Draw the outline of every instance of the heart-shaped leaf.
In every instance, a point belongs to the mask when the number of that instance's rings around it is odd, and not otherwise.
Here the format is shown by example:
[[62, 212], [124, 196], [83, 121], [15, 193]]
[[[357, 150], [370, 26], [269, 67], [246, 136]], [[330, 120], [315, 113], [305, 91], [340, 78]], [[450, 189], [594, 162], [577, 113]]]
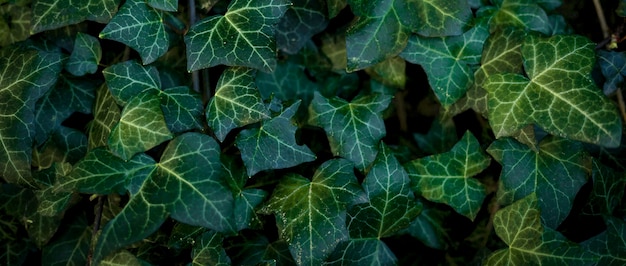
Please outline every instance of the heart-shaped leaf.
[[494, 15], [491, 21], [491, 28], [494, 29], [498, 27], [507, 27], [512, 26], [540, 32], [547, 35], [551, 33], [551, 29], [548, 16], [543, 8], [535, 0], [504, 0], [499, 4], [499, 8]]
[[120, 0], [90, 0], [77, 4], [69, 0], [36, 0], [33, 4], [33, 17], [31, 23], [31, 33], [34, 34], [47, 30], [59, 28], [81, 22], [87, 20], [103, 23], [108, 23], [111, 18], [116, 14]]
[[621, 52], [598, 50], [598, 62], [600, 66], [602, 73], [606, 79], [606, 82], [604, 83], [603, 90], [605, 95], [609, 95], [615, 92], [619, 88], [621, 88], [624, 81], [624, 77], [626, 74], [626, 53]]
[[151, 88], [158, 89], [162, 88], [158, 70], [154, 66], [145, 67], [133, 60], [129, 60], [121, 63], [115, 64], [106, 68], [102, 72], [107, 84], [117, 103], [123, 106], [133, 97], [146, 90]]
[[73, 50], [65, 67], [73, 76], [82, 76], [88, 73], [93, 74], [97, 71], [102, 55], [101, 47], [99, 41], [93, 36], [79, 32], [76, 36]]
[[607, 228], [605, 231], [594, 237], [582, 243], [583, 247], [590, 252], [600, 257], [597, 265], [615, 266], [620, 265], [624, 265], [626, 262], [626, 226], [625, 222], [610, 216], [606, 216], [605, 221]]

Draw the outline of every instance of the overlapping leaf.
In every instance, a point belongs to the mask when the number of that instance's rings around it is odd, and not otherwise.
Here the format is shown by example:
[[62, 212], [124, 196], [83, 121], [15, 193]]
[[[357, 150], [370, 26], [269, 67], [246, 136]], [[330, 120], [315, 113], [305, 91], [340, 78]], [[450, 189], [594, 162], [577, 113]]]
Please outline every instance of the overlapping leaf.
[[82, 2], [78, 4], [69, 0], [35, 0], [33, 6], [33, 17], [31, 23], [31, 33], [37, 33], [47, 30], [54, 29], [88, 20], [103, 23], [107, 23], [114, 16], [117, 10], [120, 0], [93, 0]]
[[240, 231], [247, 228], [253, 228], [258, 226], [261, 220], [261, 219], [255, 211], [256, 207], [261, 204], [268, 194], [265, 190], [253, 188], [244, 188], [249, 177], [241, 164], [233, 159], [228, 157], [222, 157], [225, 173], [225, 179], [234, 195], [234, 215], [237, 231]]
[[483, 51], [483, 45], [489, 34], [486, 18], [481, 18], [477, 24], [471, 29], [459, 36], [432, 38], [423, 37], [416, 35], [411, 36], [406, 47], [400, 56], [410, 62], [416, 64], [420, 64], [424, 69], [428, 77], [429, 83], [435, 94], [444, 107], [447, 107], [459, 100], [472, 85], [474, 81], [474, 68], [480, 61], [481, 55]]
[[80, 215], [73, 219], [59, 237], [44, 247], [42, 253], [42, 260], [48, 265], [70, 264], [78, 265], [82, 265], [87, 263], [89, 248], [91, 241], [91, 230], [84, 215]]
[[425, 134], [421, 134], [417, 133], [413, 135], [420, 149], [428, 155], [443, 153], [449, 150], [458, 142], [458, 138], [454, 121], [452, 119], [436, 118], [431, 124], [429, 131]]
[[459, 213], [473, 220], [476, 216], [486, 195], [485, 187], [478, 180], [471, 177], [481, 172], [488, 167], [490, 163], [490, 159], [482, 150], [477, 140], [470, 132], [466, 132], [463, 137], [449, 152], [430, 156], [412, 161], [406, 164], [405, 167], [412, 182], [412, 186], [414, 190], [428, 200], [449, 205]]
[[195, 129], [201, 129], [204, 109], [200, 95], [194, 92], [185, 86], [177, 87], [169, 88], [159, 92], [159, 95], [161, 107], [166, 124], [172, 133], [179, 133]]
[[622, 124], [613, 103], [597, 89], [589, 75], [594, 63], [595, 57], [593, 50], [594, 44], [582, 36], [562, 35], [545, 38], [529, 34], [522, 45], [522, 52], [527, 78], [519, 74], [496, 74], [490, 76], [485, 84], [489, 97], [488, 101], [490, 122], [496, 137], [510, 136], [529, 124], [536, 124], [549, 133], [608, 147], [619, 146], [621, 136]]
[[161, 83], [158, 71], [155, 67], [151, 66], [146, 67], [141, 65], [135, 61], [131, 60], [113, 65], [106, 68], [102, 71], [107, 84], [117, 103], [123, 106], [134, 96], [150, 88], [161, 89]]
[[88, 73], [93, 74], [97, 71], [98, 65], [102, 57], [102, 52], [100, 44], [96, 38], [90, 35], [78, 32], [76, 36], [73, 50], [65, 67], [73, 76], [82, 76]]
[[288, 168], [306, 162], [310, 162], [316, 159], [315, 154], [306, 146], [301, 146], [296, 143], [295, 135], [297, 128], [290, 120], [296, 113], [300, 104], [300, 100], [286, 109], [280, 115], [262, 123], [260, 128], [247, 129], [240, 132], [236, 139], [236, 144], [241, 152], [241, 156], [247, 170], [248, 175], [251, 176], [263, 170]]
[[70, 128], [62, 126], [53, 132], [45, 143], [43, 143], [41, 147], [33, 151], [33, 158], [32, 165], [40, 169], [44, 169], [50, 167], [54, 162], [61, 163], [65, 162], [73, 164], [83, 158], [87, 152], [87, 136], [80, 131]]
[[491, 28], [494, 29], [498, 27], [509, 27], [507, 26], [519, 27], [530, 30], [540, 32], [547, 35], [551, 33], [551, 29], [548, 16], [543, 8], [536, 1], [530, 0], [505, 0], [500, 3], [499, 8], [494, 15], [493, 19], [491, 21]]
[[298, 264], [320, 265], [325, 258], [329, 256], [340, 242], [348, 239], [348, 231], [345, 225], [346, 219], [346, 205], [364, 200], [364, 196], [354, 175], [353, 164], [343, 159], [334, 159], [324, 163], [316, 172], [311, 181], [301, 176], [294, 174], [290, 174], [284, 177], [274, 191], [265, 209], [266, 212], [273, 212], [276, 217], [276, 221], [281, 239], [285, 240], [289, 245], [289, 250]]
[[177, 11], [178, 7], [178, 1], [174, 0], [148, 0], [147, 3], [150, 6], [156, 9], [158, 9], [166, 11]]
[[[31, 165], [32, 141], [34, 134], [34, 110], [36, 101], [55, 83], [62, 67], [62, 55], [55, 53], [51, 53], [13, 46], [0, 50], [0, 98], [4, 102], [0, 106], [0, 115], [2, 119], [0, 126], [0, 172], [5, 181], [11, 183], [32, 184], [30, 169]], [[17, 70], [14, 66], [20, 66]]]
[[306, 43], [314, 35], [325, 29], [328, 23], [326, 16], [326, 0], [296, 0], [291, 2], [289, 7], [276, 26], [276, 44], [278, 49], [290, 54], [296, 54]]
[[143, 1], [133, 0], [129, 0], [122, 6], [120, 10], [99, 34], [99, 38], [114, 40], [125, 44], [137, 51], [141, 57], [144, 65], [150, 64], [167, 52], [170, 41], [163, 22], [163, 12], [154, 9]]
[[607, 95], [614, 93], [617, 89], [621, 88], [624, 81], [624, 77], [626, 74], [626, 53], [621, 52], [598, 50], [598, 62], [600, 66], [602, 73], [606, 79], [603, 88], [604, 94]]
[[404, 89], [406, 82], [407, 78], [405, 73], [406, 67], [406, 61], [399, 57], [392, 57], [382, 62], [377, 64], [372, 67], [366, 69], [366, 72], [373, 78], [383, 84], [390, 87]]
[[269, 112], [265, 106], [257, 88], [254, 82], [255, 70], [241, 67], [235, 67], [226, 69], [218, 82], [216, 91], [207, 108], [206, 113], [207, 121], [220, 141], [224, 141], [227, 135], [232, 129], [261, 121], [270, 117]]
[[287, 10], [287, 3], [283, 0], [234, 0], [229, 4], [227, 14], [209, 17], [192, 26], [184, 38], [187, 46], [187, 69], [191, 71], [222, 64], [232, 66], [245, 66], [270, 72], [275, 68], [276, 58], [275, 25]]
[[595, 159], [592, 160], [592, 172], [593, 188], [591, 194], [585, 207], [586, 212], [593, 215], [612, 215], [615, 208], [619, 205], [624, 196], [626, 185], [626, 175], [622, 172], [618, 172], [604, 165]]
[[316, 92], [314, 98], [309, 108], [309, 123], [324, 128], [330, 144], [333, 154], [341, 156], [350, 160], [360, 169], [366, 168], [376, 157], [378, 150], [378, 142], [386, 133], [385, 125], [382, 119], [382, 113], [387, 107], [391, 100], [390, 96], [375, 94], [356, 98], [352, 102], [348, 102], [340, 98], [336, 97], [328, 99]]
[[539, 208], [543, 210], [541, 219], [549, 228], [556, 228], [564, 220], [569, 213], [578, 190], [586, 183], [586, 172], [584, 164], [585, 159], [581, 144], [564, 139], [553, 137], [548, 137], [540, 142], [538, 151], [534, 151], [527, 146], [509, 138], [504, 138], [493, 142], [487, 150], [503, 167], [500, 179], [500, 187], [498, 191], [498, 199], [501, 204], [510, 204], [534, 192], [539, 199]]
[[466, 29], [469, 23], [472, 19], [472, 12], [468, 1], [464, 0], [422, 0], [417, 2], [417, 15], [418, 19], [417, 28], [417, 33], [424, 36], [435, 37], [461, 35]]
[[406, 233], [420, 240], [425, 245], [433, 249], [444, 250], [448, 247], [448, 242], [450, 238], [449, 234], [451, 231], [446, 225], [445, 217], [451, 212], [446, 212], [432, 206], [432, 202], [431, 204], [424, 204], [424, 207], [417, 217], [406, 230]]
[[543, 228], [540, 217], [540, 212], [546, 210], [540, 209], [537, 205], [539, 201], [536, 194], [532, 193], [509, 206], [502, 209], [495, 214], [494, 225], [496, 233], [509, 247], [492, 253], [484, 262], [485, 265], [590, 265], [598, 259], [592, 254], [587, 252], [575, 243], [571, 242], [559, 233], [549, 228]]
[[314, 92], [319, 90], [319, 84], [312, 81], [308, 78], [305, 72], [305, 66], [297, 63], [295, 60], [287, 60], [277, 64], [275, 71], [268, 73], [259, 72], [256, 76], [255, 82], [263, 99], [269, 99], [273, 96], [284, 102], [300, 99], [303, 101], [303, 105], [309, 106], [308, 105], [313, 97]]
[[213, 231], [209, 231], [204, 233], [199, 237], [198, 242], [194, 247], [192, 251], [192, 258], [193, 260], [191, 265], [195, 265], [200, 266], [206, 265], [225, 266], [231, 265], [231, 262], [222, 245], [224, 238], [220, 233]]
[[598, 265], [614, 266], [626, 264], [626, 224], [620, 220], [610, 216], [606, 216], [605, 221], [607, 228], [605, 231], [594, 237], [582, 243], [582, 245], [585, 249], [599, 257]]
[[326, 261], [324, 265], [397, 265], [397, 258], [385, 243], [377, 239], [356, 239], [342, 242], [329, 257]]
[[88, 126], [88, 149], [90, 150], [97, 147], [106, 146], [108, 142], [108, 137], [114, 126], [117, 124], [121, 117], [121, 112], [115, 101], [113, 96], [107, 86], [104, 84], [99, 88], [97, 89], [95, 102], [93, 105], [93, 112], [94, 118]]
[[0, 6], [0, 47], [6, 46], [27, 39], [30, 35], [30, 28], [32, 13], [30, 8], [11, 3], [9, 4], [4, 4]]

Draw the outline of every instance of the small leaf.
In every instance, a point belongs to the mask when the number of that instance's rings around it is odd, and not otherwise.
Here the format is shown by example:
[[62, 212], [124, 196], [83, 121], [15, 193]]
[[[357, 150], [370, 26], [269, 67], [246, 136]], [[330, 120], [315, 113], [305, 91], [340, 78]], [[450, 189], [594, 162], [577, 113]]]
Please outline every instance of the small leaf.
[[248, 176], [242, 164], [229, 157], [222, 157], [223, 166], [225, 174], [225, 179], [234, 195], [234, 209], [235, 221], [238, 231], [248, 228], [254, 228], [260, 225], [261, 219], [255, 211], [255, 208], [261, 204], [268, 194], [265, 190], [252, 188], [245, 188], [246, 181], [248, 180]]
[[449, 205], [459, 213], [473, 220], [475, 219], [486, 195], [485, 187], [478, 180], [471, 177], [481, 172], [489, 166], [491, 160], [482, 150], [477, 140], [470, 132], [466, 132], [463, 137], [449, 152], [430, 156], [415, 160], [404, 165], [412, 182], [412, 186], [414, 190], [428, 200]]
[[278, 49], [290, 54], [296, 54], [310, 39], [314, 35], [325, 29], [328, 23], [325, 13], [326, 5], [326, 0], [295, 0], [290, 3], [288, 8], [276, 26], [276, 44]]
[[406, 61], [399, 57], [392, 57], [382, 62], [377, 64], [372, 67], [366, 69], [366, 72], [376, 80], [380, 82], [385, 85], [396, 88], [404, 89], [406, 82], [407, 77], [405, 73], [406, 65]]
[[102, 72], [107, 84], [117, 103], [123, 106], [135, 96], [142, 92], [151, 88], [157, 89], [161, 89], [161, 83], [158, 71], [154, 66], [145, 67], [133, 60], [123, 62], [105, 68]]
[[224, 71], [217, 85], [215, 95], [211, 100], [206, 110], [207, 123], [210, 125], [219, 141], [224, 141], [227, 135], [232, 129], [261, 121], [270, 117], [269, 112], [265, 106], [254, 83], [255, 70], [241, 67], [232, 67]]
[[122, 6], [120, 10], [100, 33], [99, 37], [103, 39], [108, 39], [120, 42], [125, 44], [137, 51], [141, 57], [144, 65], [150, 64], [166, 53], [169, 47], [169, 36], [166, 31], [163, 21], [163, 12], [156, 10], [149, 6], [143, 1], [129, 0]]
[[337, 97], [329, 99], [322, 96], [318, 93], [315, 93], [314, 98], [309, 108], [309, 123], [313, 125], [322, 127], [326, 132], [333, 154], [344, 157], [354, 162], [359, 169], [365, 169], [375, 158], [378, 151], [378, 142], [386, 133], [384, 122], [382, 119], [382, 113], [387, 107], [391, 100], [390, 96], [376, 94], [372, 95], [359, 97], [349, 103], [342, 99]]
[[121, 112], [106, 84], [104, 84], [97, 89], [95, 102], [93, 105], [93, 112], [94, 118], [88, 126], [88, 150], [107, 145], [110, 133], [115, 125], [117, 124], [121, 117]]
[[580, 143], [554, 137], [546, 137], [539, 143], [538, 152], [510, 138], [504, 138], [493, 142], [487, 150], [503, 167], [500, 178], [500, 187], [498, 191], [498, 203], [503, 204], [508, 204], [521, 199], [534, 192], [539, 199], [539, 208], [543, 210], [541, 218], [545, 225], [551, 228], [557, 228], [569, 213], [578, 190], [586, 183], [585, 157]]
[[32, 13], [30, 8], [13, 4], [4, 4], [0, 6], [0, 47], [7, 46], [13, 43], [25, 40], [30, 37], [30, 33]]
[[192, 265], [199, 265], [197, 266], [207, 265], [224, 266], [231, 265], [231, 262], [222, 245], [224, 239], [222, 235], [214, 231], [209, 231], [204, 233], [199, 237], [198, 242], [194, 247], [192, 251]]
[[173, 12], [177, 11], [178, 4], [178, 0], [148, 0], [147, 3], [150, 6], [156, 9], [159, 9], [165, 11], [171, 11]]
[[91, 241], [91, 230], [84, 215], [80, 215], [73, 219], [67, 228], [63, 231], [61, 235], [42, 249], [42, 259], [43, 265], [66, 265], [70, 264], [75, 265], [82, 265], [87, 263], [87, 258]]
[[606, 79], [603, 87], [603, 91], [605, 95], [609, 95], [615, 92], [619, 88], [621, 88], [624, 81], [624, 77], [626, 74], [626, 53], [622, 52], [598, 50], [598, 62], [601, 69], [602, 73]]
[[551, 33], [550, 25], [548, 17], [544, 9], [536, 1], [530, 0], [504, 0], [501, 4], [491, 20], [491, 28], [494, 29], [498, 27], [507, 27], [511, 26], [540, 32], [547, 35]]
[[420, 213], [406, 230], [407, 233], [421, 241], [425, 245], [433, 249], [444, 250], [448, 247], [448, 242], [450, 239], [449, 232], [450, 232], [449, 228], [446, 228], [446, 221], [444, 220], [447, 213], [432, 206], [432, 204], [424, 204], [424, 207]]
[[451, 149], [458, 140], [455, 123], [450, 117], [450, 119], [436, 118], [431, 124], [429, 131], [425, 134], [416, 133], [413, 135], [420, 149], [429, 155], [443, 153]]
[[247, 129], [240, 132], [236, 139], [236, 144], [241, 152], [241, 156], [247, 170], [248, 176], [252, 176], [257, 173], [264, 170], [289, 168], [305, 162], [310, 162], [316, 159], [315, 154], [306, 146], [301, 146], [296, 143], [295, 135], [297, 127], [292, 124], [291, 119], [295, 114], [300, 104], [300, 100], [286, 109], [278, 116], [263, 122], [260, 128]]
[[295, 101], [300, 99], [307, 107], [313, 97], [314, 91], [319, 91], [320, 87], [319, 84], [312, 81], [307, 76], [305, 66], [296, 62], [293, 60], [289, 60], [285, 61], [279, 62], [274, 72], [268, 73], [259, 72], [256, 76], [255, 82], [263, 99], [268, 99], [275, 97], [284, 102]]
[[397, 258], [385, 243], [378, 239], [355, 239], [341, 242], [323, 265], [397, 265]]
[[82, 76], [88, 73], [93, 74], [97, 71], [98, 65], [102, 57], [102, 52], [100, 44], [96, 38], [90, 35], [79, 32], [76, 36], [73, 50], [65, 67], [73, 76]]
[[593, 215], [611, 215], [615, 209], [620, 203], [624, 196], [626, 185], [626, 176], [623, 172], [619, 172], [612, 170], [595, 159], [592, 159], [592, 174], [593, 186], [591, 194], [585, 206], [586, 213]]
[[190, 130], [202, 128], [203, 111], [203, 106], [201, 96], [197, 93], [184, 86], [170, 88], [160, 91], [159, 95], [161, 100], [161, 109], [162, 109], [166, 124], [172, 133], [179, 133]]
[[124, 250], [117, 252], [109, 256], [105, 259], [101, 261], [99, 265], [108, 266], [126, 265], [129, 266], [142, 266], [142, 264], [138, 258], [134, 255], [128, 251]]
[[613, 266], [624, 265], [626, 262], [626, 224], [620, 220], [610, 216], [605, 216], [605, 222], [607, 226], [607, 230], [592, 238], [582, 243], [583, 247], [590, 252], [600, 257], [597, 265]]
[[234, 0], [229, 4], [227, 14], [209, 17], [192, 26], [185, 36], [185, 43], [187, 47], [187, 70], [192, 71], [222, 64], [230, 66], [244, 66], [258, 69], [268, 72], [272, 72], [276, 64], [276, 58], [275, 25], [287, 10], [287, 3], [283, 0], [254, 0], [250, 1]]
[[98, 0], [82, 2], [78, 4], [69, 0], [35, 0], [33, 4], [33, 17], [31, 23], [31, 34], [33, 34], [52, 29], [55, 29], [74, 24], [87, 20], [103, 23], [107, 23], [116, 14], [120, 0]]

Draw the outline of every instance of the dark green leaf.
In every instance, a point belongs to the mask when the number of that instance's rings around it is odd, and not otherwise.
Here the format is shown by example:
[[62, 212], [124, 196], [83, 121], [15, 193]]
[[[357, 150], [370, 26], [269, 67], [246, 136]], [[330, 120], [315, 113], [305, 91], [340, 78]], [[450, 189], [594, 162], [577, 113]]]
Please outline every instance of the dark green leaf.
[[87, 263], [87, 258], [91, 241], [91, 228], [87, 225], [87, 221], [84, 215], [80, 215], [71, 221], [68, 227], [61, 233], [59, 237], [44, 247], [42, 253], [42, 265], [83, 265]]
[[234, 0], [230, 4], [225, 15], [221, 15], [209, 17], [192, 26], [185, 36], [185, 42], [187, 46], [187, 69], [191, 71], [214, 66], [221, 64], [232, 66], [244, 66], [259, 69], [270, 72], [276, 67], [276, 43], [274, 38], [275, 32], [274, 27], [287, 9], [287, 3], [283, 0], [254, 0], [250, 1], [240, 0]]
[[195, 129], [202, 129], [203, 107], [201, 96], [188, 88], [189, 87], [182, 86], [165, 89], [164, 91], [160, 91], [159, 95], [161, 102], [161, 109], [162, 109], [166, 124], [172, 133], [179, 133]]
[[100, 44], [96, 38], [90, 35], [78, 32], [76, 36], [73, 50], [65, 67], [73, 76], [82, 76], [88, 73], [93, 74], [97, 71], [98, 65], [102, 57], [102, 52]]
[[41, 169], [48, 168], [54, 163], [61, 163], [65, 162], [73, 164], [83, 158], [87, 152], [87, 137], [81, 132], [77, 130], [65, 127], [60, 127], [59, 129], [52, 133], [49, 139], [43, 144], [41, 148], [34, 150], [32, 165]]
[[498, 27], [507, 27], [511, 26], [540, 32], [544, 34], [550, 34], [551, 30], [548, 17], [544, 9], [535, 0], [503, 0], [499, 8], [491, 21], [491, 28], [494, 29]]
[[417, 2], [417, 16], [419, 21], [417, 25], [417, 33], [424, 36], [434, 37], [461, 35], [466, 29], [472, 18], [472, 12], [469, 4], [467, 0], [421, 0]]
[[366, 72], [374, 79], [385, 85], [390, 87], [404, 89], [406, 82], [407, 78], [405, 73], [406, 65], [406, 61], [399, 57], [392, 57], [371, 67], [366, 69]]
[[99, 265], [108, 266], [116, 266], [120, 265], [133, 266], [143, 266], [139, 259], [134, 255], [127, 251], [124, 250], [117, 252], [109, 256], [105, 259], [101, 261]]
[[270, 99], [271, 97], [275, 97], [284, 102], [295, 101], [299, 99], [303, 101], [303, 105], [309, 106], [308, 105], [313, 97], [314, 92], [319, 90], [320, 86], [316, 83], [310, 80], [305, 73], [305, 66], [297, 63], [295, 60], [286, 60], [278, 63], [275, 71], [268, 73], [261, 72], [257, 74], [255, 82], [263, 99]]
[[202, 234], [199, 238], [192, 251], [192, 258], [193, 260], [191, 265], [198, 266], [208, 265], [223, 266], [231, 265], [230, 259], [222, 246], [223, 241], [223, 237], [220, 233], [213, 231], [209, 231]]
[[108, 143], [108, 138], [114, 126], [117, 124], [121, 117], [121, 112], [115, 101], [113, 96], [105, 84], [104, 84], [97, 89], [95, 102], [93, 105], [93, 112], [94, 118], [88, 126], [88, 137], [89, 135], [88, 146], [89, 150], [99, 147], [106, 146]]
[[158, 9], [166, 11], [177, 11], [178, 7], [178, 1], [176, 0], [148, 0], [147, 3], [150, 6], [156, 9]]
[[590, 252], [600, 257], [597, 265], [610, 266], [624, 265], [626, 262], [626, 224], [622, 221], [613, 217], [607, 216], [605, 222], [607, 226], [607, 230], [592, 238], [582, 243], [583, 247]]
[[444, 226], [446, 226], [445, 217], [447, 213], [434, 207], [425, 204], [425, 206], [417, 217], [409, 226], [406, 230], [407, 233], [421, 241], [425, 245], [434, 249], [445, 250], [448, 246], [448, 242], [451, 237], [449, 236], [450, 230]]
[[0, 244], [0, 248], [3, 252], [0, 255], [0, 261], [5, 265], [11, 266], [16, 265], [14, 266], [22, 265], [28, 256], [29, 254], [29, 249], [33, 248], [30, 247], [26, 240], [20, 240], [16, 241], [4, 241]]
[[152, 88], [157, 90], [161, 88], [161, 83], [158, 71], [155, 67], [151, 66], [148, 67], [142, 66], [134, 60], [130, 60], [107, 67], [102, 72], [107, 84], [117, 103], [123, 106], [135, 96], [144, 91]]
[[586, 212], [592, 215], [611, 215], [615, 209], [620, 203], [624, 196], [626, 185], [626, 175], [622, 172], [618, 172], [604, 165], [595, 159], [592, 159], [592, 172], [593, 188], [589, 199], [585, 208]]
[[290, 4], [287, 10], [276, 26], [276, 44], [278, 49], [289, 54], [296, 54], [306, 43], [314, 35], [325, 29], [328, 23], [325, 13], [326, 9], [326, 0], [293, 0]]
[[331, 19], [337, 16], [340, 12], [343, 9], [347, 6], [348, 2], [348, 0], [327, 0], [328, 12], [328, 17]]
[[248, 176], [246, 173], [242, 164], [229, 157], [222, 157], [225, 173], [225, 178], [234, 196], [234, 209], [235, 221], [238, 231], [248, 228], [254, 228], [260, 226], [261, 219], [255, 211], [255, 208], [261, 204], [268, 194], [266, 191], [261, 189], [245, 188], [246, 181], [248, 180]]
[[609, 95], [613, 93], [618, 89], [621, 88], [624, 81], [624, 75], [626, 75], [626, 53], [621, 52], [598, 50], [598, 62], [601, 69], [602, 73], [606, 79], [603, 89], [605, 95]]
[[378, 239], [357, 239], [355, 240], [351, 240], [345, 241], [338, 245], [335, 250], [326, 261], [324, 265], [397, 265], [397, 258], [384, 242]]
[[31, 33], [33, 34], [47, 30], [61, 28], [61, 27], [78, 23], [87, 20], [103, 23], [108, 23], [111, 18], [116, 14], [120, 0], [93, 0], [77, 3], [70, 0], [35, 0], [33, 6], [33, 17], [31, 23]]
[[451, 119], [436, 118], [431, 124], [429, 131], [425, 134], [421, 134], [417, 133], [413, 135], [420, 149], [424, 152], [429, 155], [443, 153], [449, 150], [458, 142], [458, 138], [454, 121]]
[[30, 29], [32, 14], [31, 9], [27, 7], [14, 4], [2, 4], [0, 7], [0, 47], [6, 46], [27, 39], [30, 35]]

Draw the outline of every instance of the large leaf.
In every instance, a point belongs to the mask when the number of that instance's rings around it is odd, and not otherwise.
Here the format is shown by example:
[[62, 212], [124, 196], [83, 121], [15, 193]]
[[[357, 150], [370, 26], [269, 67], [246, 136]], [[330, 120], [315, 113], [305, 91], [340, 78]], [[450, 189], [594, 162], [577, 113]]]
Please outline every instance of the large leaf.
[[0, 47], [6, 46], [27, 39], [30, 35], [30, 27], [32, 15], [31, 9], [27, 7], [14, 4], [4, 4], [0, 6]]
[[93, 105], [93, 112], [94, 118], [88, 126], [88, 134], [89, 138], [88, 143], [88, 149], [90, 150], [97, 147], [106, 146], [108, 142], [108, 137], [114, 126], [117, 124], [121, 117], [121, 112], [106, 84], [104, 84], [97, 89], [95, 102]]
[[234, 0], [229, 4], [227, 14], [209, 17], [192, 26], [185, 36], [185, 42], [187, 46], [187, 69], [191, 71], [214, 66], [221, 64], [232, 66], [245, 66], [271, 72], [276, 66], [276, 56], [275, 25], [287, 9], [287, 3], [283, 0]]
[[592, 238], [582, 243], [583, 247], [592, 253], [600, 257], [600, 259], [597, 265], [613, 266], [622, 265], [626, 264], [626, 226], [625, 222], [610, 216], [606, 216], [605, 221], [607, 226], [607, 230]]
[[102, 56], [102, 52], [100, 44], [96, 38], [90, 35], [78, 32], [76, 37], [73, 50], [65, 67], [72, 75], [81, 76], [88, 73], [93, 74], [97, 71]]
[[255, 70], [241, 67], [232, 67], [224, 71], [218, 82], [215, 95], [211, 100], [206, 110], [206, 120], [213, 130], [219, 141], [224, 141], [227, 135], [232, 129], [254, 123], [269, 118], [269, 112], [265, 106], [254, 83]]
[[[159, 228], [169, 214], [174, 219], [187, 224], [206, 227], [219, 232], [226, 232], [230, 233], [234, 231], [233, 218], [233, 197], [222, 178], [222, 166], [219, 159], [220, 155], [220, 148], [216, 141], [205, 135], [197, 133], [186, 133], [171, 141], [166, 148], [159, 163], [155, 164], [151, 172], [141, 171], [150, 174], [141, 185], [132, 194], [130, 200], [121, 212], [104, 227], [96, 247], [94, 261], [98, 261], [117, 249], [145, 238]], [[98, 176], [93, 175], [86, 178], [99, 180]]]
[[31, 23], [31, 33], [33, 34], [47, 30], [54, 29], [88, 20], [103, 23], [107, 23], [116, 14], [120, 0], [91, 0], [79, 3], [72, 2], [71, 0], [35, 0], [33, 6], [33, 17]]
[[320, 265], [331, 253], [340, 242], [348, 239], [348, 231], [346, 227], [346, 205], [364, 198], [363, 194], [354, 175], [353, 164], [343, 159], [335, 159], [326, 162], [316, 171], [311, 181], [301, 176], [294, 174], [289, 174], [282, 179], [274, 191], [264, 211], [275, 213], [276, 221], [281, 239], [285, 240], [289, 245], [289, 249], [298, 265]]
[[387, 107], [392, 99], [388, 96], [376, 94], [372, 95], [359, 97], [350, 102], [337, 97], [328, 99], [316, 92], [313, 100], [309, 108], [309, 123], [324, 128], [329, 141], [332, 153], [341, 156], [350, 160], [360, 169], [365, 169], [376, 157], [378, 150], [378, 142], [386, 133], [385, 125], [382, 119], [382, 113]]
[[150, 64], [166, 53], [169, 47], [169, 36], [166, 31], [163, 21], [163, 13], [147, 5], [144, 1], [134, 0], [129, 0], [124, 4], [120, 10], [99, 34], [99, 38], [114, 40], [125, 44], [137, 51], [141, 57], [144, 65]]
[[296, 143], [295, 135], [297, 128], [290, 120], [295, 114], [301, 102], [298, 101], [286, 109], [278, 116], [263, 122], [260, 128], [247, 129], [240, 132], [236, 139], [236, 143], [240, 151], [249, 176], [252, 176], [260, 171], [272, 169], [280, 169], [292, 167], [305, 162], [310, 162], [316, 159], [315, 154], [306, 146], [301, 146]]
[[0, 174], [6, 182], [13, 183], [32, 184], [30, 169], [31, 165], [32, 141], [34, 133], [34, 110], [36, 101], [55, 83], [62, 66], [62, 55], [55, 53], [51, 53], [11, 46], [0, 51], [0, 99], [4, 102], [0, 106]]
[[500, 5], [491, 22], [492, 29], [499, 27], [505, 27], [512, 26], [540, 32], [546, 34], [550, 34], [551, 30], [548, 16], [543, 8], [535, 0], [504, 0]]
[[569, 241], [558, 232], [548, 228], [543, 228], [540, 217], [540, 209], [537, 205], [538, 201], [536, 194], [532, 193], [526, 197], [499, 211], [495, 214], [494, 221], [494, 226], [496, 234], [509, 246], [509, 248], [497, 251], [491, 254], [484, 262], [485, 265], [590, 265], [594, 263], [597, 258], [592, 254], [587, 252], [575, 243]]
[[107, 84], [117, 103], [123, 106], [133, 97], [146, 90], [152, 88], [157, 89], [161, 89], [161, 82], [158, 71], [155, 67], [151, 66], [148, 67], [142, 66], [134, 60], [130, 60], [121, 63], [115, 64], [106, 68], [102, 71]]
[[490, 163], [490, 159], [482, 150], [477, 140], [470, 132], [466, 132], [463, 137], [449, 152], [430, 156], [415, 160], [404, 165], [412, 182], [412, 186], [414, 190], [428, 200], [449, 205], [459, 213], [473, 220], [474, 220], [479, 211], [486, 194], [485, 188], [478, 180], [470, 177], [478, 174], [488, 167]]
[[618, 147], [621, 138], [622, 124], [613, 103], [598, 90], [589, 76], [595, 60], [593, 49], [595, 45], [582, 36], [557, 36], [545, 38], [529, 34], [522, 45], [522, 54], [527, 78], [519, 74], [502, 74], [490, 75], [484, 87], [488, 91], [489, 119], [496, 137], [511, 136], [524, 127], [533, 123], [541, 127], [549, 133], [609, 147]]
[[586, 183], [585, 157], [583, 153], [582, 146], [578, 143], [555, 137], [548, 137], [541, 141], [537, 151], [510, 138], [505, 138], [493, 142], [487, 151], [502, 165], [498, 194], [498, 200], [500, 204], [508, 204], [521, 199], [533, 193], [540, 199], [539, 208], [543, 210], [541, 219], [549, 228], [556, 228], [568, 216], [578, 190]]
[[310, 39], [314, 35], [325, 29], [328, 23], [325, 13], [326, 9], [326, 0], [293, 0], [285, 13], [276, 26], [276, 43], [278, 49], [290, 54], [296, 54]]
[[424, 69], [428, 77], [429, 83], [435, 94], [444, 107], [447, 107], [459, 100], [472, 85], [474, 81], [474, 66], [479, 63], [483, 49], [483, 45], [489, 34], [487, 23], [487, 19], [482, 18], [473, 28], [459, 36], [430, 38], [414, 35], [410, 38], [408, 44], [400, 56], [410, 62], [416, 64], [420, 64]]

